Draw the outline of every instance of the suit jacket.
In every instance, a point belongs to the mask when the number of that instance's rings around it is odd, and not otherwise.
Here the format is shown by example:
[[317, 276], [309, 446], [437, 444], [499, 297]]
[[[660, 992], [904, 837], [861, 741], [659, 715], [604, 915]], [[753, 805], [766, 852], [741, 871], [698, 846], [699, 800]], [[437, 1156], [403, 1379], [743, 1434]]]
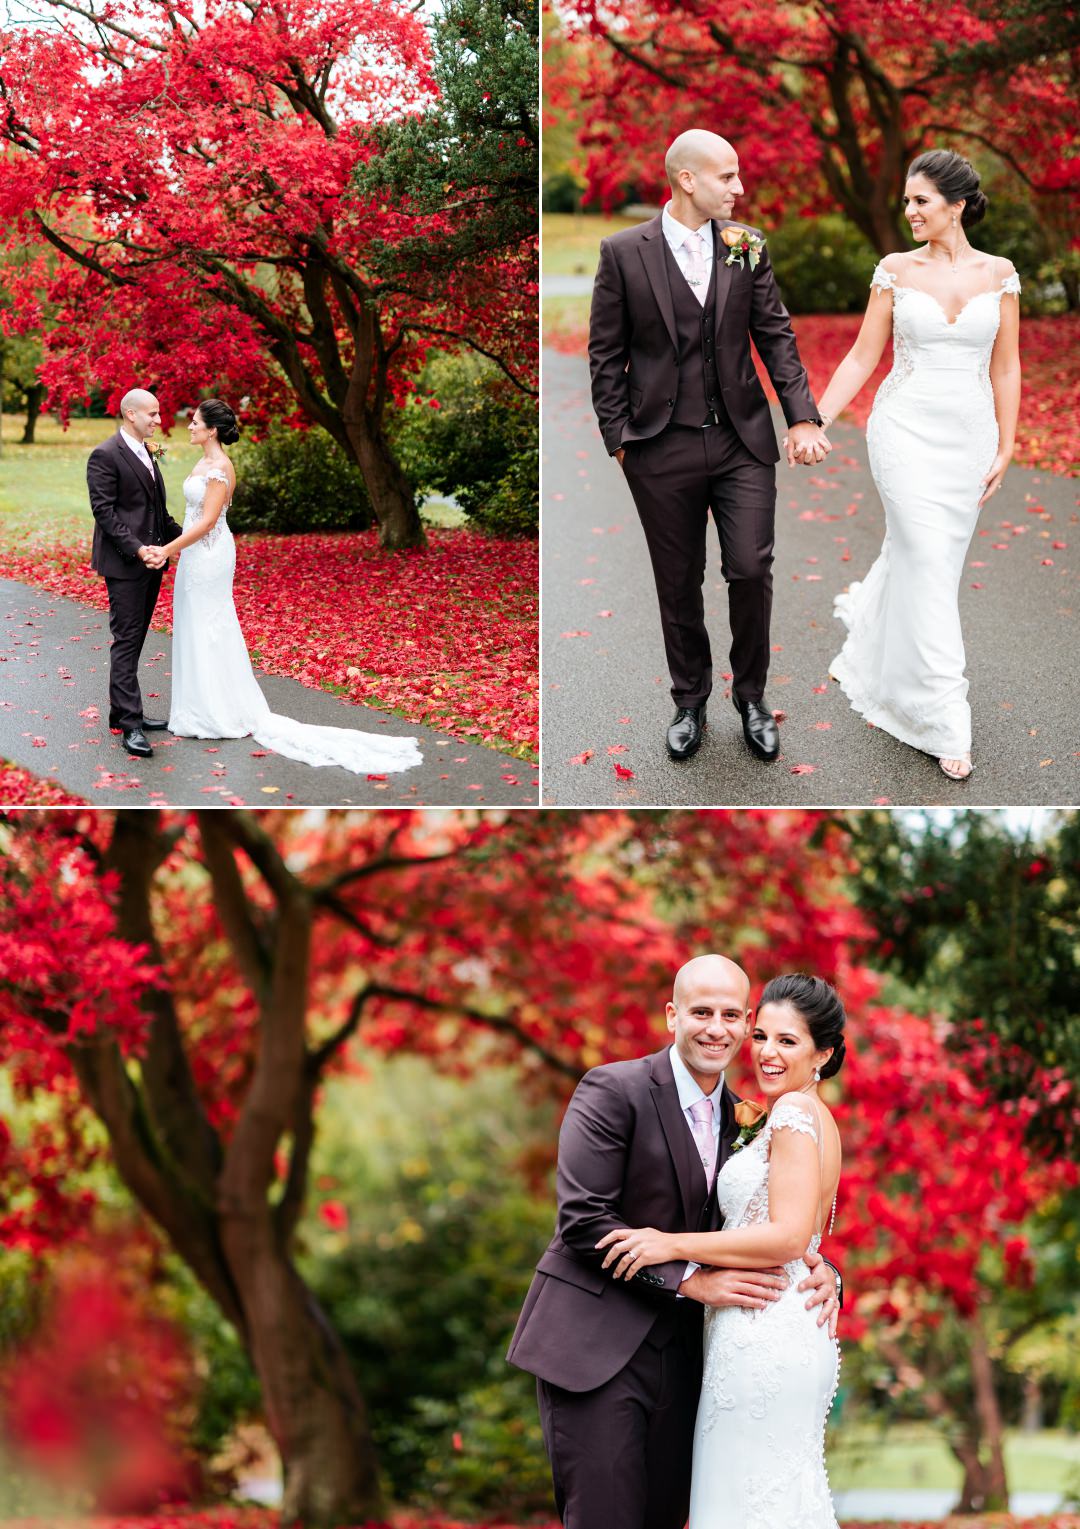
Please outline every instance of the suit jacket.
[[[628, 442], [654, 437], [669, 424], [678, 388], [678, 345], [661, 216], [639, 227], [622, 231], [602, 241], [599, 267], [593, 287], [589, 342], [593, 405], [610, 455]], [[751, 359], [749, 341], [753, 340], [772, 381], [789, 425], [819, 416], [766, 249], [752, 273], [745, 255], [742, 266], [725, 264], [729, 253], [719, 236], [722, 228], [747, 226], [716, 219], [712, 224], [716, 265], [716, 338], [717, 364], [724, 404], [733, 426], [750, 452], [762, 462], [773, 463], [780, 457], [768, 404]]]
[[[570, 1391], [588, 1391], [608, 1381], [628, 1362], [676, 1294], [687, 1267], [684, 1261], [647, 1268], [627, 1284], [600, 1267], [607, 1250], [596, 1251], [594, 1244], [613, 1228], [649, 1225], [664, 1231], [713, 1230], [720, 1224], [715, 1189], [710, 1190], [680, 1102], [667, 1048], [650, 1057], [598, 1067], [584, 1076], [573, 1095], [560, 1132], [557, 1177], [557, 1225], [555, 1235], [539, 1261], [507, 1357], [513, 1364]], [[735, 1135], [734, 1096], [724, 1084], [720, 1095], [721, 1121], [716, 1171], [728, 1157]], [[700, 1329], [703, 1307], [687, 1299], [685, 1317]]]
[[156, 461], [152, 480], [139, 460], [120, 438], [119, 432], [94, 449], [87, 462], [87, 481], [92, 512], [95, 520], [91, 562], [93, 569], [106, 577], [136, 579], [153, 575], [138, 556], [140, 546], [165, 543], [183, 532], [167, 513], [164, 481]]

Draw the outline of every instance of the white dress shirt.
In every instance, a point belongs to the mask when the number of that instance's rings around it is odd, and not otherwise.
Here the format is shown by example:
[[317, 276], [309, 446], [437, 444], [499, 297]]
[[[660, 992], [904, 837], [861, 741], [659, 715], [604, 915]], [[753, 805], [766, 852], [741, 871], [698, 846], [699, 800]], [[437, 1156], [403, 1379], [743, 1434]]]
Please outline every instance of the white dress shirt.
[[[670, 203], [664, 206], [661, 216], [663, 234], [682, 273], [686, 278], [689, 262], [689, 252], [683, 244], [687, 236], [696, 232], [702, 237], [702, 253], [707, 272], [710, 267], [714, 252], [713, 224], [709, 219], [695, 231], [682, 224], [670, 214]], [[691, 286], [691, 290], [703, 305], [706, 299], [707, 292]]]
[[[714, 1139], [718, 1142], [721, 1124], [719, 1107], [725, 1080], [722, 1073], [711, 1095], [706, 1095], [687, 1068], [674, 1045], [668, 1050], [680, 1104], [687, 1124], [687, 1129], [692, 1133], [691, 1107], [700, 1100], [710, 1096], [713, 1100], [712, 1127]], [[701, 1267], [699, 1263], [691, 1262], [687, 1265], [684, 1280]], [[717, 1162], [720, 1151], [717, 1146]], [[698, 1147], [695, 1140], [695, 1152]]]
[[119, 433], [121, 438], [150, 474], [156, 480], [156, 476], [151, 458], [145, 444], [132, 436], [121, 427]]

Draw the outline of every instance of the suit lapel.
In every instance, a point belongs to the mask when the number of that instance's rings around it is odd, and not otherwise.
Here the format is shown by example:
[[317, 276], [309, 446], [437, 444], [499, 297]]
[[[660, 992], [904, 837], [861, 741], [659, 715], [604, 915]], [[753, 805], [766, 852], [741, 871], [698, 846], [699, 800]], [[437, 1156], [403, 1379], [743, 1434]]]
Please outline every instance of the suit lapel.
[[736, 267], [726, 265], [728, 251], [720, 236], [721, 228], [730, 226], [731, 220], [725, 220], [721, 223], [714, 220], [712, 225], [713, 229], [715, 272], [715, 299], [714, 332], [718, 340], [721, 321]]
[[720, 1103], [720, 1131], [718, 1144], [717, 1175], [731, 1153], [731, 1149], [738, 1132], [733, 1111], [738, 1098], [730, 1089], [725, 1081], [722, 1087]]
[[666, 1050], [654, 1056], [652, 1068], [653, 1096], [667, 1143], [675, 1168], [686, 1226], [696, 1226], [702, 1202], [709, 1193], [702, 1165], [680, 1104], [669, 1057]]
[[649, 222], [643, 230], [639, 247], [648, 280], [673, 345], [678, 348], [677, 331], [667, 263], [665, 256], [665, 241], [662, 230], [662, 219], [658, 217]]

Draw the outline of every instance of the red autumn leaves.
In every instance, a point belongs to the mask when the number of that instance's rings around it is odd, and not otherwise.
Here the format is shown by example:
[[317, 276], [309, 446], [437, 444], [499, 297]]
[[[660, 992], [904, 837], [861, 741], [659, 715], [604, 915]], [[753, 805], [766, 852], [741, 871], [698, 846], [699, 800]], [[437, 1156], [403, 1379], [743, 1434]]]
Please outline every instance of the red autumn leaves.
[[[538, 747], [537, 609], [538, 550], [534, 541], [489, 539], [467, 530], [432, 530], [427, 552], [385, 553], [378, 547], [375, 533], [239, 538], [235, 599], [245, 636], [259, 668], [346, 696], [351, 701], [398, 712], [407, 719], [529, 759]], [[0, 552], [3, 573], [102, 610], [106, 609], [104, 582], [88, 568], [89, 540], [77, 546], [38, 545]], [[171, 627], [171, 577], [164, 583], [155, 618], [159, 626]]]

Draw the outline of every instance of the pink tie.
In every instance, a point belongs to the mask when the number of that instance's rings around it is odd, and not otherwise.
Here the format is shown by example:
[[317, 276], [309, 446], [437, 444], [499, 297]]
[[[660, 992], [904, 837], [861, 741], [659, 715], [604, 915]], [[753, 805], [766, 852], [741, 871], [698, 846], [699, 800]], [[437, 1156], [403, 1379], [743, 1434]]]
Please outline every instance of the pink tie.
[[692, 1123], [691, 1128], [699, 1153], [706, 1176], [707, 1183], [711, 1188], [716, 1161], [717, 1146], [713, 1131], [713, 1101], [711, 1097], [704, 1097], [689, 1107]]
[[700, 233], [695, 232], [687, 235], [682, 243], [689, 256], [685, 273], [686, 278], [699, 301], [703, 306], [707, 296], [708, 274], [703, 252], [704, 241]]

